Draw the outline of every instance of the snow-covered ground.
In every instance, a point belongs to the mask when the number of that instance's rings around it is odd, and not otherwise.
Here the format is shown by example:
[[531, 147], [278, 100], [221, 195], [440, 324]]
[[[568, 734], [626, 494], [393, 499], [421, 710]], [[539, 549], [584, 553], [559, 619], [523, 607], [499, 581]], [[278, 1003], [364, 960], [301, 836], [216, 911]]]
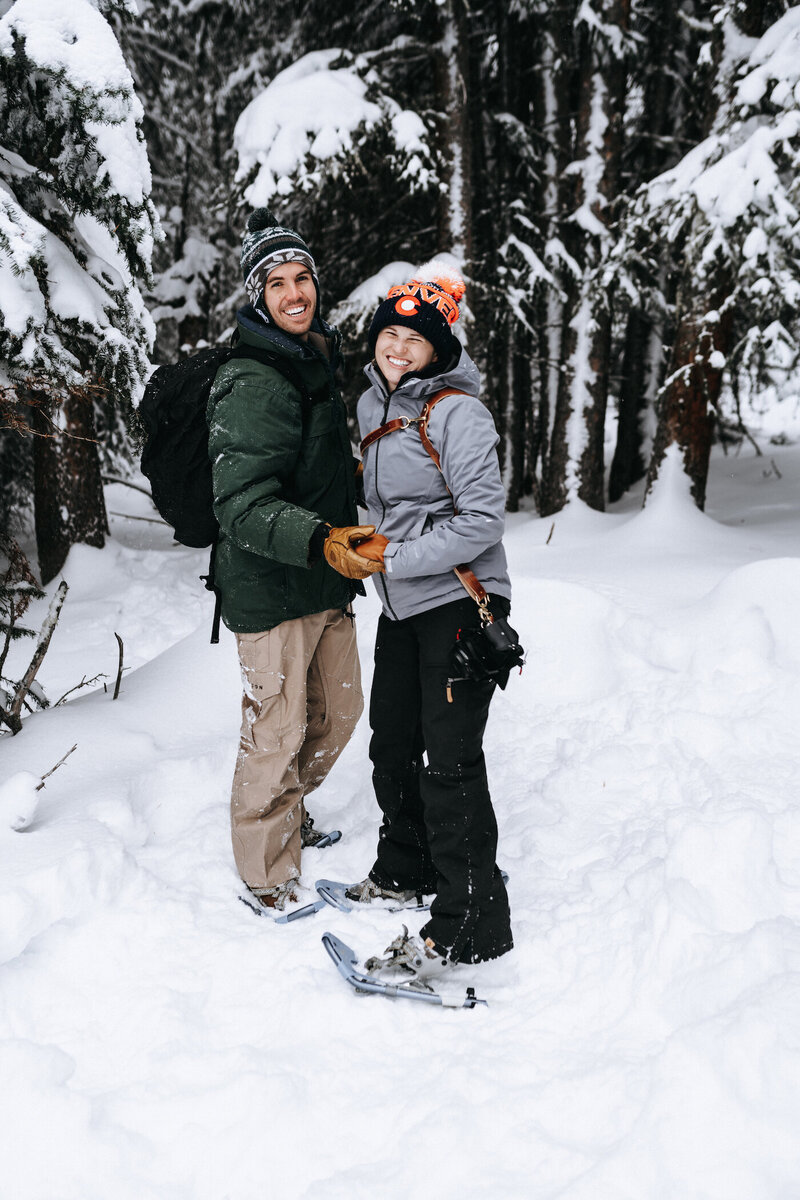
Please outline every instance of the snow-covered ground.
[[[796, 1200], [800, 1193], [800, 488], [800, 447], [773, 447], [766, 457], [715, 458], [706, 517], [669, 483], [643, 512], [635, 495], [605, 515], [578, 508], [545, 521], [525, 513], [509, 518], [507, 542], [515, 588], [513, 620], [528, 651], [528, 667], [494, 703], [486, 742], [517, 939], [514, 954], [469, 974], [489, 1008], [456, 1011], [356, 995], [341, 981], [319, 941], [327, 928], [366, 954], [381, 950], [400, 928], [396, 915], [326, 911], [290, 926], [255, 917], [240, 903], [228, 838], [228, 790], [238, 734], [239, 679], [232, 637], [208, 645], [211, 601], [198, 582], [205, 555], [176, 547], [159, 526], [113, 517], [114, 538], [104, 552], [76, 548], [64, 570], [71, 589], [40, 678], [54, 701], [85, 676], [116, 673], [118, 632], [127, 664], [119, 700], [98, 689], [27, 720], [20, 736], [0, 738], [0, 1195], [6, 1200], [359, 1200], [424, 1196], [455, 1200]], [[370, 864], [377, 825], [362, 724], [329, 781], [310, 805], [319, 825], [345, 831], [338, 847], [304, 853], [305, 877], [361, 878]], [[78, 748], [47, 782], [27, 829], [12, 829], [37, 780], [76, 742]], [[368, 685], [377, 606], [373, 596], [358, 609], [364, 676]], [[109, 490], [110, 510], [146, 516], [147, 500], [119, 486]]]

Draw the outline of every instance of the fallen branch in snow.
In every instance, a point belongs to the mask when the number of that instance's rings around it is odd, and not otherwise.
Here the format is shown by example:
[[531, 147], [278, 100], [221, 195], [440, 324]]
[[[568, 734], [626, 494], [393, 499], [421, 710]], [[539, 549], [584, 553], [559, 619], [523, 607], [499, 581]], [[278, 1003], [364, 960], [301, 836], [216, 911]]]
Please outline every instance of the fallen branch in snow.
[[44, 789], [46, 780], [56, 771], [77, 748], [76, 742], [53, 767], [38, 778], [34, 773], [27, 771], [20, 771], [4, 781], [0, 786], [0, 835], [4, 836], [6, 828], [18, 833], [28, 829], [35, 818], [38, 805], [38, 793]]
[[552, 537], [555, 530], [555, 522], [552, 523], [545, 545], [549, 545]]
[[119, 648], [119, 655], [118, 670], [116, 678], [115, 687], [112, 700], [116, 700], [119, 695], [123, 669], [124, 647], [123, 642], [119, 634], [115, 632], [115, 637], [117, 640]]
[[56, 707], [62, 704], [68, 696], [81, 689], [90, 686], [99, 680], [107, 678], [104, 673], [99, 673], [87, 681], [85, 675], [80, 683], [76, 685], [63, 694], [55, 703], [52, 707]]
[[121, 477], [103, 474], [102, 478], [103, 484], [119, 484], [128, 487], [145, 495], [152, 500], [152, 496], [150, 490], [144, 486], [132, 482]]
[[[49, 611], [40, 631], [36, 648], [30, 663], [23, 677], [16, 686], [13, 698], [8, 709], [0, 707], [0, 720], [8, 726], [14, 736], [23, 728], [20, 713], [27, 694], [31, 690], [36, 674], [47, 651], [68, 590], [67, 582], [62, 580], [52, 600]], [[47, 703], [39, 699], [40, 707], [46, 707]]]
[[66, 760], [77, 748], [77, 742], [62, 757], [51, 769], [42, 775], [39, 783], [35, 789], [35, 791], [41, 791], [45, 786], [45, 780], [51, 776]]
[[139, 521], [144, 521], [150, 523], [154, 523], [165, 526], [169, 524], [162, 519], [131, 515], [109, 510], [109, 515], [120, 517], [124, 519]]

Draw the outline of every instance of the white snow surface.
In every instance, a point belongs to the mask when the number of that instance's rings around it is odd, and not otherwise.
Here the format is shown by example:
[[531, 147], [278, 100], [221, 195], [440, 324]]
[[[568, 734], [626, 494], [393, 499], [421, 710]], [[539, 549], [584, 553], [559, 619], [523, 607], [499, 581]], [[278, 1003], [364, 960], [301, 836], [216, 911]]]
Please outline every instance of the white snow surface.
[[[294, 1200], [399, 1200], [413, 1194], [459, 1200], [795, 1200], [800, 1192], [800, 819], [797, 730], [800, 713], [800, 446], [714, 459], [706, 516], [668, 473], [643, 512], [634, 494], [603, 515], [574, 504], [552, 520], [521, 512], [508, 519], [507, 546], [514, 586], [513, 621], [529, 654], [526, 669], [494, 701], [485, 744], [500, 832], [499, 863], [508, 870], [516, 950], [496, 963], [456, 970], [490, 1005], [470, 1012], [355, 995], [340, 979], [319, 940], [328, 928], [366, 956], [386, 947], [401, 922], [388, 912], [323, 913], [283, 927], [241, 905], [228, 832], [228, 790], [237, 743], [240, 684], [233, 637], [208, 645], [212, 601], [198, 582], [206, 556], [175, 546], [165, 528], [115, 515], [106, 550], [74, 549], [64, 571], [71, 588], [40, 677], [52, 701], [85, 676], [116, 673], [118, 631], [128, 665], [117, 702], [101, 688], [26, 719], [21, 735], [2, 739], [0, 790], [0, 1029], [0, 1195], [18, 1200], [218, 1200], [291, 1195]], [[304, 877], [362, 878], [371, 864], [377, 830], [364, 719], [329, 779], [308, 804], [319, 827], [344, 830], [337, 847], [304, 853]], [[357, 610], [366, 687], [378, 608], [373, 593]], [[116, 485], [107, 491], [111, 512], [152, 517], [146, 498]], [[78, 748], [35, 795], [35, 783], [75, 742]], [[45, 615], [47, 598], [29, 613], [29, 625]]]

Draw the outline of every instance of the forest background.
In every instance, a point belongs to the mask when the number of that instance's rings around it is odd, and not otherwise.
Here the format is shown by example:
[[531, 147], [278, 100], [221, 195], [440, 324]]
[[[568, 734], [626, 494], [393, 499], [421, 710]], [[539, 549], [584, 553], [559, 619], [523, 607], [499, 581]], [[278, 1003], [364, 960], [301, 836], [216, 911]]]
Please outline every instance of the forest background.
[[310, 243], [321, 273], [325, 314], [345, 333], [347, 399], [352, 409], [361, 386], [368, 317], [388, 285], [434, 254], [452, 255], [469, 282], [462, 331], [484, 377], [483, 398], [496, 418], [509, 511], [531, 504], [543, 516], [578, 501], [600, 510], [645, 476], [649, 492], [668, 447], [677, 445], [697, 505], [703, 508], [710, 446], [792, 438], [798, 415], [798, 157], [800, 150], [800, 10], [777, 0], [585, 0], [490, 2], [455, 0], [308, 0], [304, 5], [222, 0], [0, 0], [0, 520], [10, 583], [34, 584], [18, 542], [35, 528], [41, 582], [57, 576], [73, 543], [102, 544], [107, 531], [103, 482], [132, 476], [137, 459], [136, 405], [152, 366], [229, 338], [243, 296], [238, 259], [243, 224], [254, 205], [268, 204]]

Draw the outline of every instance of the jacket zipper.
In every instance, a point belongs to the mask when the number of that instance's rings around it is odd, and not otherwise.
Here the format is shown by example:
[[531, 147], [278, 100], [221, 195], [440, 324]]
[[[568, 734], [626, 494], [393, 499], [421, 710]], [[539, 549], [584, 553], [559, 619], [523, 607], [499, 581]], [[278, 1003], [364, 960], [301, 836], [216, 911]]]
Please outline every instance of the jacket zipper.
[[[380, 450], [380, 440], [375, 444], [375, 490], [382, 507], [382, 513], [381, 524], [386, 515], [386, 507], [380, 495], [378, 488], [378, 457]], [[392, 605], [389, 599], [388, 589], [385, 578], [385, 574], [382, 573], [377, 576], [380, 581], [382, 588], [386, 605], [391, 613], [395, 620], [400, 620]], [[383, 419], [382, 424], [387, 423], [390, 401], [390, 397], [387, 396], [384, 407]]]

